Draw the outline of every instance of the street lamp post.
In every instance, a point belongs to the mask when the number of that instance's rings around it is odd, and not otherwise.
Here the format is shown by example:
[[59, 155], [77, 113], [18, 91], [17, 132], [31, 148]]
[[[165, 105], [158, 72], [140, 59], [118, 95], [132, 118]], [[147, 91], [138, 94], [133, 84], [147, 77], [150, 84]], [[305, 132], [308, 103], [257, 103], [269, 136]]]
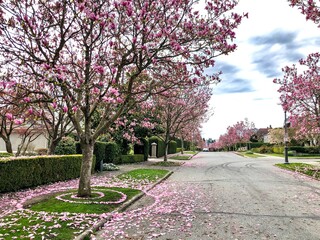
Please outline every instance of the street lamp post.
[[288, 157], [288, 133], [287, 118], [287, 112], [285, 109], [284, 114], [285, 114], [284, 127], [285, 132], [284, 136], [285, 152], [284, 156], [285, 154], [285, 164], [289, 164]]

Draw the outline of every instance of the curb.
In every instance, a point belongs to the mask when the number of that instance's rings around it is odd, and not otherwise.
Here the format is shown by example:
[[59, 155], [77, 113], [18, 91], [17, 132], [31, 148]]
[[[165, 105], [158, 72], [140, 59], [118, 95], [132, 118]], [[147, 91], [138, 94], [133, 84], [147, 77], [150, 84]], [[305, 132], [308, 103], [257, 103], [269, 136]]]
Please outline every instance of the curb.
[[[147, 189], [134, 197], [120, 207], [111, 212], [111, 213], [115, 212], [119, 212], [124, 211], [130, 206], [137, 201], [143, 197], [146, 193], [147, 192], [153, 189], [154, 187], [162, 182], [171, 176], [173, 173], [174, 172], [170, 171], [162, 178], [158, 181], [152, 185]], [[100, 221], [93, 226], [74, 238], [74, 240], [83, 240], [88, 237], [90, 237], [91, 234], [97, 231], [104, 226], [104, 224], [112, 219], [112, 216], [108, 216], [108, 217]]]

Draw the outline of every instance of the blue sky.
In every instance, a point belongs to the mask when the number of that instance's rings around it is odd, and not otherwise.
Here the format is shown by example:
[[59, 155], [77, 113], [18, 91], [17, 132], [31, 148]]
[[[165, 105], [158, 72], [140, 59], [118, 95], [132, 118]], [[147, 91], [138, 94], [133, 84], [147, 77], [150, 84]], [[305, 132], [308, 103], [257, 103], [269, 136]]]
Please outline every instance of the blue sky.
[[249, 19], [244, 19], [241, 25], [237, 31], [237, 41], [238, 49], [227, 56], [223, 56], [216, 59], [216, 66], [212, 69], [207, 70], [208, 73], [212, 72], [223, 71], [222, 82], [213, 88], [214, 94], [210, 102], [214, 114], [207, 123], [203, 124], [203, 137], [208, 138], [210, 137], [215, 139], [225, 132], [227, 127], [246, 118], [255, 123], [257, 128], [261, 128], [270, 126], [275, 127], [282, 127], [284, 120], [284, 114], [282, 108], [279, 104], [279, 95], [277, 89], [280, 87], [272, 82], [274, 78], [282, 78], [282, 67], [288, 65], [297, 64], [299, 59], [304, 58], [310, 53], [320, 51], [320, 29], [313, 23], [305, 20], [305, 16], [301, 14], [298, 9], [289, 7], [288, 0], [240, 0], [239, 4], [235, 10], [240, 13], [245, 12], [249, 12]]

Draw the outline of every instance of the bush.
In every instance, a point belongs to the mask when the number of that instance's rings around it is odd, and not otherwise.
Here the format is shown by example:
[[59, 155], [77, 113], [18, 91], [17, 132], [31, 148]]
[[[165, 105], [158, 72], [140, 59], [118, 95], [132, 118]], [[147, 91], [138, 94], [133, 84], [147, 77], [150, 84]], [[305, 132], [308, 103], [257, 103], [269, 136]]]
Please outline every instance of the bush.
[[280, 146], [274, 146], [272, 149], [273, 153], [282, 154], [284, 153], [284, 147]]
[[149, 152], [149, 141], [146, 139], [140, 139], [140, 140], [142, 143], [142, 145], [135, 144], [134, 147], [134, 154], [143, 154], [144, 156], [144, 161], [147, 161], [148, 160]]
[[251, 148], [259, 148], [264, 145], [267, 146], [265, 145], [270, 145], [262, 142], [250, 142], [252, 143], [248, 144], [250, 147]]
[[156, 155], [158, 158], [164, 156], [165, 152], [165, 148], [164, 141], [159, 138], [155, 136], [149, 138], [149, 152], [150, 150], [149, 154], [151, 155], [151, 144], [155, 142], [156, 144], [157, 142], [157, 153]]
[[55, 150], [54, 154], [59, 155], [69, 155], [76, 154], [76, 142], [73, 138], [69, 137], [64, 137], [58, 144]]
[[130, 163], [143, 162], [144, 160], [144, 155], [142, 154], [138, 154], [134, 155], [121, 155], [120, 162], [121, 163], [123, 164]]
[[101, 162], [103, 163], [105, 161], [106, 157], [106, 147], [107, 143], [103, 142], [96, 141], [94, 145], [94, 150], [93, 154], [95, 155], [96, 159], [95, 169], [96, 171], [100, 171], [103, 170], [99, 168], [101, 168]]
[[245, 154], [255, 154], [251, 151], [246, 151]]
[[11, 157], [15, 155], [13, 153], [1, 152], [0, 153], [0, 158], [2, 158]]
[[[177, 153], [182, 151], [180, 150], [183, 148], [177, 148]], [[183, 150], [185, 150], [184, 148]]]
[[[23, 188], [34, 187], [39, 185], [72, 179], [76, 178], [80, 176], [80, 172], [82, 160], [82, 155], [69, 155], [65, 156], [39, 156], [35, 157], [13, 158], [9, 158], [0, 160], [0, 192], [5, 192], [16, 191]], [[93, 161], [95, 162], [95, 158]]]
[[108, 142], [106, 143], [105, 154], [105, 158], [104, 163], [118, 163], [120, 160], [120, 155], [121, 157], [120, 150], [120, 149], [116, 142]]
[[296, 156], [296, 151], [288, 151], [288, 156]]
[[291, 146], [287, 149], [298, 152], [299, 153], [308, 153], [308, 148], [300, 146]]
[[169, 143], [168, 150], [168, 154], [172, 154], [177, 153], [177, 142], [175, 141], [170, 141]]

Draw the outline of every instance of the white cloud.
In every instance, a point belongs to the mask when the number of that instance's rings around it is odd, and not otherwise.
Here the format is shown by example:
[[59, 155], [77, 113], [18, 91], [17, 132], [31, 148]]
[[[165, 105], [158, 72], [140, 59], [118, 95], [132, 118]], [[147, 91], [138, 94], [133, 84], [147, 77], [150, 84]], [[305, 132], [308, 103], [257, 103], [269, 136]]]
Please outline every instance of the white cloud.
[[[203, 125], [203, 137], [208, 138], [218, 138], [220, 134], [225, 133], [227, 127], [246, 118], [255, 123], [257, 128], [270, 126], [279, 127], [283, 125], [284, 118], [284, 114], [279, 103], [278, 86], [272, 82], [274, 77], [282, 78], [281, 68], [287, 65], [291, 65], [297, 62], [299, 58], [305, 57], [310, 53], [320, 50], [319, 42], [320, 30], [314, 23], [305, 20], [305, 16], [300, 13], [298, 9], [291, 8], [287, 0], [241, 0], [236, 9], [238, 13], [249, 12], [249, 19], [244, 19], [241, 25], [237, 31], [237, 39], [238, 49], [233, 53], [225, 56], [217, 58], [217, 67], [227, 65], [222, 76], [223, 82], [214, 88], [214, 95], [211, 100], [211, 105], [215, 113], [208, 122]], [[253, 39], [257, 39], [264, 44], [254, 44]], [[238, 82], [241, 86], [234, 86]], [[239, 92], [232, 90], [237, 88]]]

